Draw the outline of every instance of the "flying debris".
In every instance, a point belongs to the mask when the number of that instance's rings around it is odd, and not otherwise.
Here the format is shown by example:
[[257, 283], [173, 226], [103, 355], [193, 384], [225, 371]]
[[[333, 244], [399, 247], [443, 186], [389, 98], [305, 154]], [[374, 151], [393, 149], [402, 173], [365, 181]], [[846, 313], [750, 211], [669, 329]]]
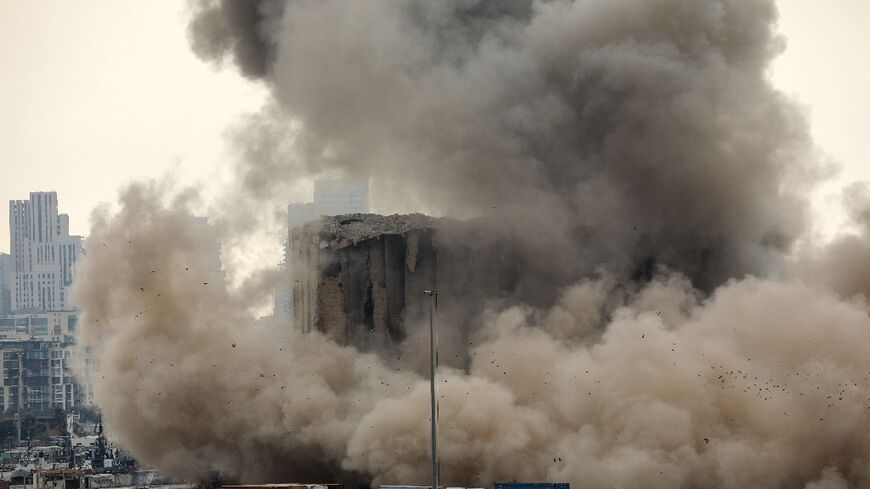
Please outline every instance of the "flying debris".
[[[189, 38], [195, 54], [211, 63], [229, 61], [270, 93], [261, 111], [238, 121], [228, 133], [241, 162], [209, 223], [194, 214], [189, 194], [159, 183], [134, 183], [121, 193], [120, 205], [93, 218], [83, 261], [77, 263], [73, 299], [81, 311], [80, 338], [107, 379], [93, 396], [118, 442], [169, 475], [188, 480], [215, 471], [241, 481], [346, 480], [365, 485], [428, 479], [427, 330], [419, 291], [438, 287], [447, 305], [439, 311], [439, 369], [440, 480], [487, 486], [497, 480], [565, 480], [583, 488], [623, 487], [866, 487], [870, 476], [853, 462], [870, 458], [865, 432], [870, 389], [865, 366], [870, 355], [868, 306], [853, 296], [870, 296], [868, 199], [854, 195], [857, 230], [852, 240], [803, 258], [795, 245], [807, 230], [807, 196], [821, 171], [802, 111], [770, 84], [769, 65], [782, 46], [774, 0], [683, 0], [551, 2], [481, 0], [473, 2], [203, 1], [189, 5]], [[369, 176], [382, 209], [424, 209], [439, 218], [419, 214], [331, 216], [288, 232], [286, 271], [221, 271], [285, 203], [286, 191], [325, 175]], [[275, 317], [254, 317], [282, 280], [293, 290], [291, 323]], [[135, 291], [136, 282], [161, 291], [161, 302]]]

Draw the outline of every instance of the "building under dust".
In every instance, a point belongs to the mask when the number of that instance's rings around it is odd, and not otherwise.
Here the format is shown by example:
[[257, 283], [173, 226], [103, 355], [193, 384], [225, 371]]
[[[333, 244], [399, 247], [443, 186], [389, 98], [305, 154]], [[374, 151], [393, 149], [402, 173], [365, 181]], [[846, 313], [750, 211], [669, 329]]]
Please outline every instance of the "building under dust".
[[471, 301], [463, 300], [470, 297], [496, 297], [512, 289], [514, 285], [506, 258], [499, 243], [472, 240], [475, 224], [417, 214], [384, 216], [375, 214], [351, 214], [340, 216], [328, 216], [291, 230], [288, 263], [292, 284], [292, 320], [295, 327], [305, 332], [320, 330], [342, 344], [349, 344], [365, 351], [380, 351], [403, 340], [411, 329], [428, 318], [428, 297], [423, 294], [424, 289], [438, 289], [442, 304], [438, 317], [453, 318], [457, 326], [441, 333], [448, 347], [452, 339], [463, 339], [463, 327], [456, 321]]

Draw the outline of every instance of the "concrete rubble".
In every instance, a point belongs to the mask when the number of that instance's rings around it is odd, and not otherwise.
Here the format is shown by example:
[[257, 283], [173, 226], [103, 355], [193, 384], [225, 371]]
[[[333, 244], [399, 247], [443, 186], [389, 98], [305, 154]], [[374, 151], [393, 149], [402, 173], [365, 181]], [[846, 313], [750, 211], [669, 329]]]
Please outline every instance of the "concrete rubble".
[[436, 218], [420, 214], [396, 215], [350, 214], [339, 216], [327, 216], [291, 230], [288, 251], [288, 269], [292, 290], [291, 318], [295, 328], [304, 332], [321, 331], [342, 344], [352, 345], [364, 351], [388, 351], [428, 321], [428, 298], [422, 291], [429, 289], [439, 289], [439, 322], [451, 325], [440, 329], [441, 353], [461, 361], [466, 356], [464, 319], [475, 316], [468, 313], [467, 307], [480, 307], [484, 300], [512, 293], [516, 286], [510, 249], [504, 242], [489, 240], [480, 222]]

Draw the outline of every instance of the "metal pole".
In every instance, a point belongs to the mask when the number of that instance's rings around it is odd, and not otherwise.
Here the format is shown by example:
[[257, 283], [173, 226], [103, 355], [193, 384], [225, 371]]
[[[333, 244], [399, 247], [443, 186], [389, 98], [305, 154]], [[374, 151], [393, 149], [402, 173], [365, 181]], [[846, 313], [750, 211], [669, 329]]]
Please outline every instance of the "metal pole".
[[423, 292], [429, 296], [430, 310], [430, 382], [431, 404], [431, 424], [432, 464], [432, 489], [439, 489], [438, 472], [437, 445], [437, 414], [436, 379], [436, 337], [434, 323], [434, 316], [437, 294], [437, 290], [427, 290]]
[[18, 364], [18, 384], [17, 388], [18, 394], [17, 398], [18, 402], [17, 409], [17, 435], [18, 443], [20, 446], [21, 440], [21, 413], [23, 402], [23, 362], [22, 360], [23, 354], [22, 350], [17, 352]]

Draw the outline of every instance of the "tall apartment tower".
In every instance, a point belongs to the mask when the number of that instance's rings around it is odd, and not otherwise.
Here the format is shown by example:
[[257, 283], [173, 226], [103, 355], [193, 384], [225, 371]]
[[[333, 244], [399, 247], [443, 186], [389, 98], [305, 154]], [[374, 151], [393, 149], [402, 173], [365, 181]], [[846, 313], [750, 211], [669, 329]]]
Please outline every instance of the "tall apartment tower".
[[286, 272], [284, 282], [275, 289], [274, 302], [274, 316], [287, 319], [291, 319], [292, 299], [292, 286], [293, 282], [288, 264], [288, 259], [292, 253], [289, 247], [292, 242], [291, 238], [293, 230], [311, 221], [317, 220], [322, 216], [332, 216], [348, 214], [363, 214], [369, 212], [369, 193], [370, 183], [368, 178], [343, 178], [339, 179], [319, 179], [314, 182], [314, 197], [313, 202], [300, 203], [291, 203], [288, 207], [288, 234], [284, 244], [284, 262], [283, 266]]
[[31, 192], [29, 200], [10, 200], [9, 214], [12, 266], [12, 272], [10, 281], [11, 303], [13, 311], [59, 311], [72, 309], [69, 300], [69, 288], [72, 282], [74, 267], [82, 252], [80, 236], [69, 236], [69, 220], [67, 214], [58, 214], [57, 192]]
[[367, 213], [369, 209], [369, 180], [365, 178], [346, 178], [342, 179], [319, 179], [314, 182], [314, 203], [318, 211], [315, 218], [322, 216], [331, 216], [355, 213]]
[[0, 318], [4, 317], [12, 313], [11, 306], [11, 278], [13, 274], [13, 264], [11, 255], [4, 253], [0, 253]]

